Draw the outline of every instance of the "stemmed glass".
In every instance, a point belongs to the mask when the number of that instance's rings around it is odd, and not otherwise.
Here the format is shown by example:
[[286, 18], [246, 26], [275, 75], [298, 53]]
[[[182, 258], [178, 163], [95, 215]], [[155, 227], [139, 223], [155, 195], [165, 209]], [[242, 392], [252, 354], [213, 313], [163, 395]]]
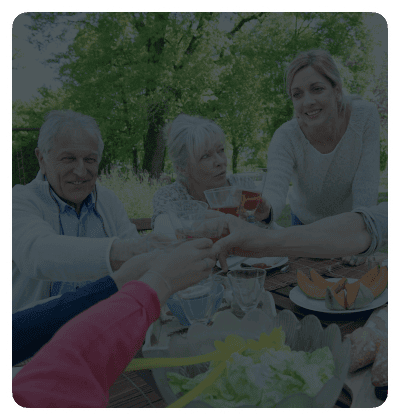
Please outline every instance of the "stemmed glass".
[[266, 173], [262, 170], [257, 172], [250, 172], [233, 175], [235, 182], [235, 186], [240, 189], [242, 194], [241, 199], [240, 214], [244, 216], [248, 222], [255, 223], [255, 214], [262, 200], [262, 194], [265, 187], [266, 179]]

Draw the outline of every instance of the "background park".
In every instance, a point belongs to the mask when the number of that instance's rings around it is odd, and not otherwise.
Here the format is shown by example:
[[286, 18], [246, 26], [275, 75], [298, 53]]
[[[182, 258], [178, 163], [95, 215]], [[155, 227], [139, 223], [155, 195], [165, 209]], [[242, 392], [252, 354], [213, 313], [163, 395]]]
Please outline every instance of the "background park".
[[[100, 183], [113, 190], [123, 203], [130, 218], [152, 217], [152, 196], [158, 188], [174, 181], [173, 167], [168, 157], [162, 127], [182, 112], [213, 119], [225, 132], [229, 174], [266, 167], [269, 143], [276, 129], [294, 116], [292, 104], [285, 91], [284, 70], [298, 52], [319, 47], [330, 52], [337, 62], [347, 93], [359, 93], [363, 98], [376, 104], [381, 118], [381, 148], [380, 152], [381, 180], [379, 201], [388, 201], [387, 185], [388, 133], [388, 78], [387, 25], [383, 16], [372, 13], [216, 13], [25, 13], [15, 19], [13, 29], [12, 185], [29, 183], [40, 170], [34, 152], [39, 132], [14, 129], [40, 128], [48, 111], [55, 109], [70, 109], [94, 117], [98, 122], [105, 145], [100, 171]], [[44, 57], [42, 65], [53, 72], [53, 79], [38, 87], [30, 97], [16, 94], [19, 84], [38, 70], [34, 63]], [[288, 204], [277, 224], [289, 226], [290, 208]], [[22, 46], [28, 43], [37, 56], [27, 58]]]

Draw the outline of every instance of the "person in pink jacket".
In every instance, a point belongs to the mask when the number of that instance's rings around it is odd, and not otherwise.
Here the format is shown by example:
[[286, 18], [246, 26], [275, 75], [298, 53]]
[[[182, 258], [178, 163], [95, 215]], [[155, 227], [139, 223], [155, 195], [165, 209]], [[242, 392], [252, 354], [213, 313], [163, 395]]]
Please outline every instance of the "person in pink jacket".
[[160, 309], [171, 295], [196, 283], [210, 275], [216, 259], [212, 249], [212, 241], [208, 239], [197, 239], [161, 254], [154, 269], [148, 271], [138, 280], [126, 281], [134, 277], [135, 256], [127, 262], [112, 276], [117, 285], [124, 284], [118, 292], [86, 310], [65, 324], [53, 337], [14, 378], [12, 386], [14, 399], [21, 407], [107, 407], [110, 387], [124, 370], [142, 345], [148, 328], [160, 316]]

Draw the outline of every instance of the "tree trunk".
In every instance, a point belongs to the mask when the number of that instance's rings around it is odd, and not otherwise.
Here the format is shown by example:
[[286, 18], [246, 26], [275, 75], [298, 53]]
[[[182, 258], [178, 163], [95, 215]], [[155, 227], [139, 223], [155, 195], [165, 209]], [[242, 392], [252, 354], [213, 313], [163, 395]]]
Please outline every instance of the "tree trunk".
[[149, 110], [148, 121], [148, 130], [144, 140], [144, 156], [142, 169], [147, 171], [154, 177], [159, 177], [164, 168], [165, 158], [165, 140], [162, 131], [164, 120], [164, 104], [157, 104]]
[[138, 153], [136, 148], [134, 147], [132, 148], [133, 162], [132, 166], [134, 173], [137, 173], [138, 167]]
[[232, 170], [234, 174], [237, 172], [237, 168], [238, 158], [239, 150], [237, 146], [233, 145], [232, 162]]

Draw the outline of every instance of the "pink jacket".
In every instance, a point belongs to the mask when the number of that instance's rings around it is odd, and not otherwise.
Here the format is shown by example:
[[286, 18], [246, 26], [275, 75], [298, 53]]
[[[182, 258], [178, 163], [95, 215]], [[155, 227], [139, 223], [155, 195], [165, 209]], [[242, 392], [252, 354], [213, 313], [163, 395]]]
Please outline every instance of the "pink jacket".
[[146, 284], [132, 280], [113, 296], [91, 307], [68, 322], [53, 337], [13, 379], [13, 396], [18, 405], [25, 407], [106, 407], [109, 399], [109, 388], [124, 370], [142, 345], [148, 328], [160, 316], [160, 304], [156, 292]]

